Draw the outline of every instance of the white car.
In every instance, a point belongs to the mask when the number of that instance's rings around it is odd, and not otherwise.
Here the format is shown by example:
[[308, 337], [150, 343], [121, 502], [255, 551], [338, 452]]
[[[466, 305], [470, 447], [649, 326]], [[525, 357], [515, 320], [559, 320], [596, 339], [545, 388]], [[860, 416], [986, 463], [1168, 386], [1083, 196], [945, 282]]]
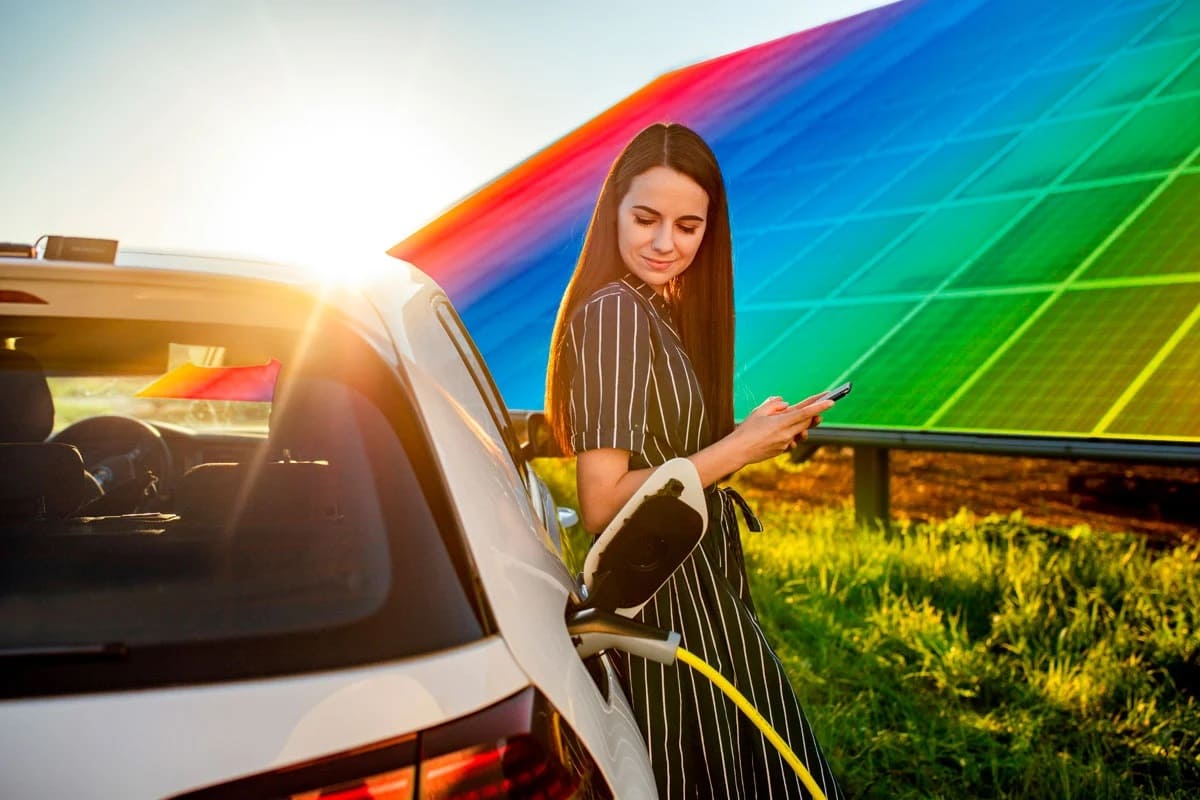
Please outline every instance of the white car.
[[187, 255], [121, 252], [116, 264], [0, 256], [0, 797], [156, 798], [317, 797], [361, 798], [654, 797], [654, 781], [643, 742], [606, 657], [580, 658], [563, 618], [578, 589], [558, 553], [556, 508], [531, 468], [487, 369], [443, 291], [417, 269], [397, 260], [362, 287], [326, 286], [276, 265]]

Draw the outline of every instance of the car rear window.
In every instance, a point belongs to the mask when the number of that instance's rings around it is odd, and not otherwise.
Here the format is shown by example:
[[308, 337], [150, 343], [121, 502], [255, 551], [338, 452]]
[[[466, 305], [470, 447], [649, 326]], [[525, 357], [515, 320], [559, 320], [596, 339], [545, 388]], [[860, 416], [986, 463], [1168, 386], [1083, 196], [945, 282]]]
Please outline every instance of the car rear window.
[[[0, 664], [12, 678], [3, 691], [11, 695], [213, 680], [347, 665], [432, 652], [482, 637], [485, 613], [469, 590], [471, 583], [418, 419], [398, 376], [356, 334], [327, 318], [315, 333], [216, 326], [46, 318], [37, 320], [0, 319], [0, 332], [11, 346], [0, 352], [0, 406], [13, 410], [0, 428]], [[204, 366], [179, 356], [209, 352]], [[111, 348], [97, 346], [96, 336], [110, 334]]]

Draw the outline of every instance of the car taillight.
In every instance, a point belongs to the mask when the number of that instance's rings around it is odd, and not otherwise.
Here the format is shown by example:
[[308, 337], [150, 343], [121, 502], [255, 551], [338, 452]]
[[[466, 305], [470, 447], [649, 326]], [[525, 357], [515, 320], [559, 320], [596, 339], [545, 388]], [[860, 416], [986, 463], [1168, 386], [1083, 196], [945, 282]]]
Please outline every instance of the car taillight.
[[568, 767], [548, 753], [538, 740], [528, 735], [520, 735], [492, 745], [473, 747], [421, 762], [420, 800], [489, 800], [493, 798], [520, 798], [558, 800], [572, 797], [580, 785], [582, 776], [568, 772]]
[[528, 689], [478, 712], [416, 734], [177, 796], [174, 800], [230, 800], [237, 798], [285, 797], [294, 800], [561, 800], [568, 798], [611, 799], [611, 792], [591, 757], [553, 707], [533, 689]]
[[293, 794], [290, 800], [413, 800], [415, 787], [415, 771], [412, 766], [404, 769], [373, 776], [367, 779], [300, 794]]

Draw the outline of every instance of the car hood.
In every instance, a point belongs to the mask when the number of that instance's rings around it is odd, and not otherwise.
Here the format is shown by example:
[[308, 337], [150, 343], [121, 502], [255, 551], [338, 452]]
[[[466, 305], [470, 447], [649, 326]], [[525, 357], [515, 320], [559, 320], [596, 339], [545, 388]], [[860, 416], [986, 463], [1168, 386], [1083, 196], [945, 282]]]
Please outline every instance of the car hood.
[[4, 752], [4, 768], [0, 773], [0, 797], [68, 796], [145, 798], [162, 797], [339, 752], [422, 729], [479, 710], [524, 688], [529, 683], [499, 636], [420, 658], [367, 667], [292, 677], [175, 688], [0, 702], [0, 752]]

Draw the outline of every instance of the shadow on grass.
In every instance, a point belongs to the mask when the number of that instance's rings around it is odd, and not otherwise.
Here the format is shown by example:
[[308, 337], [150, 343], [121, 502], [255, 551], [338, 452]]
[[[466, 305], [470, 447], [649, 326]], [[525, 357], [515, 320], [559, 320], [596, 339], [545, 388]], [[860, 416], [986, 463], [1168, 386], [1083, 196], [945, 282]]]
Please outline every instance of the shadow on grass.
[[[853, 530], [846, 511], [840, 520], [814, 520], [807, 528], [794, 519], [766, 517], [775, 539], [747, 537], [748, 564], [763, 625], [776, 645], [849, 795], [864, 797], [1191, 797], [1200, 792], [1200, 713], [1177, 689], [1168, 669], [1190, 647], [1183, 637], [1155, 645], [1161, 627], [1146, 624], [1148, 616], [1196, 618], [1185, 597], [1146, 596], [1157, 559], [1119, 539], [1097, 543], [1084, 535], [1026, 529], [1017, 521], [963, 519], [891, 534]], [[1114, 574], [1123, 570], [1136, 576], [1126, 581]]]

